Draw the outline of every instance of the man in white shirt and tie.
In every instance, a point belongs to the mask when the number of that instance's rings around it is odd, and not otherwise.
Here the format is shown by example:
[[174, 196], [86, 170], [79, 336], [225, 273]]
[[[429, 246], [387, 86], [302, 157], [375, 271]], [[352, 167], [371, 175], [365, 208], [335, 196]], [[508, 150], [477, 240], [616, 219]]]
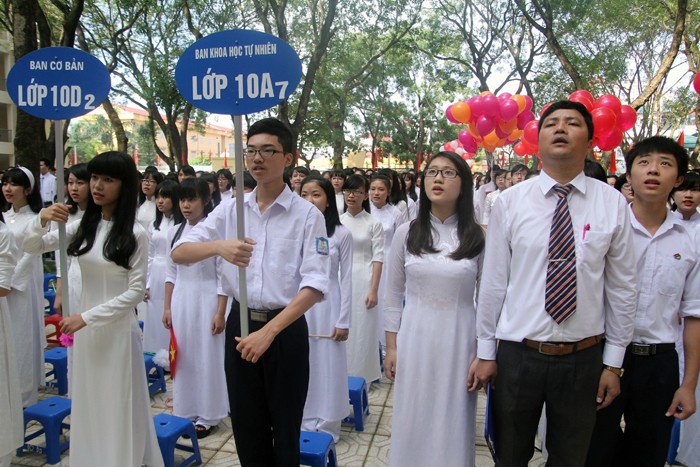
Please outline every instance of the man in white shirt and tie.
[[621, 195], [607, 185], [586, 177], [583, 172], [585, 158], [592, 148], [593, 124], [591, 115], [582, 104], [559, 100], [543, 113], [539, 126], [539, 146], [543, 169], [539, 177], [521, 183], [504, 192], [494, 204], [487, 240], [477, 311], [478, 363], [469, 376], [472, 389], [493, 380], [494, 418], [497, 466], [526, 466], [533, 454], [535, 436], [542, 408], [546, 403], [548, 466], [583, 466], [596, 418], [596, 410], [608, 406], [620, 392], [620, 377], [625, 350], [632, 338], [636, 300], [636, 270], [632, 236], [627, 205]]
[[54, 203], [56, 195], [56, 177], [51, 172], [52, 164], [50, 160], [46, 158], [41, 158], [39, 163], [40, 177], [40, 192], [44, 206], [48, 206]]

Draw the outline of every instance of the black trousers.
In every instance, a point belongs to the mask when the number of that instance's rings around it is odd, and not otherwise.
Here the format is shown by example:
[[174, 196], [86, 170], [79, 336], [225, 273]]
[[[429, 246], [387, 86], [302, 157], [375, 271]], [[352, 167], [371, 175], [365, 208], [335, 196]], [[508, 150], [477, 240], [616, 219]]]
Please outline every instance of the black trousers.
[[534, 452], [534, 440], [543, 406], [546, 402], [547, 429], [546, 444], [549, 455], [546, 466], [555, 467], [582, 467], [584, 463], [596, 417], [596, 396], [602, 369], [602, 344], [565, 356], [547, 356], [518, 342], [500, 341], [497, 353], [498, 373], [494, 393], [494, 415], [497, 467], [526, 467]]
[[[677, 352], [673, 350], [651, 356], [637, 356], [627, 350], [624, 361], [625, 373], [621, 380], [621, 393], [610, 406], [598, 412], [595, 428], [589, 451], [586, 465], [591, 467], [620, 466], [649, 467], [664, 467], [667, 456], [674, 418], [664, 416], [679, 385], [679, 364]], [[625, 430], [621, 429], [621, 420], [624, 414]]]
[[[308, 329], [305, 317], [301, 317], [280, 333], [257, 363], [246, 362], [236, 349], [237, 343], [233, 337], [240, 336], [239, 303], [234, 300], [226, 327], [225, 367], [234, 439], [242, 467], [298, 467], [300, 460], [299, 440], [309, 377], [309, 358]], [[262, 328], [264, 323], [250, 322], [250, 333]]]

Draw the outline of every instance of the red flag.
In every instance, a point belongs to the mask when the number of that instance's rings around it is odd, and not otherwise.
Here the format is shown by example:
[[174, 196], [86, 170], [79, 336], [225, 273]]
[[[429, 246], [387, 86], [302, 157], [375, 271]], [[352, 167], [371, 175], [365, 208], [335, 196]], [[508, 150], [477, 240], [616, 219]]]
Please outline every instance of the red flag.
[[501, 166], [502, 168], [505, 167], [505, 156], [506, 155], [502, 154], [501, 162]]
[[138, 155], [138, 149], [135, 148], [133, 152], [133, 157], [135, 165], [137, 165], [137, 167], [139, 162]]
[[185, 164], [185, 154], [183, 149], [181, 156], [181, 158], [182, 166], [186, 165]]
[[420, 171], [422, 154], [423, 153], [419, 152], [417, 158], [417, 170]]
[[174, 379], [176, 374], [177, 358], [177, 354], [178, 350], [176, 338], [171, 324], [170, 330], [170, 334], [169, 357], [171, 378]]
[[223, 166], [224, 168], [228, 168], [227, 161], [227, 155], [225, 150], [224, 152], [224, 162]]
[[525, 155], [524, 160], [524, 164], [527, 165], [529, 164], [529, 156], [527, 155]]
[[684, 147], [684, 131], [682, 131], [678, 139], [678, 144], [683, 147]]

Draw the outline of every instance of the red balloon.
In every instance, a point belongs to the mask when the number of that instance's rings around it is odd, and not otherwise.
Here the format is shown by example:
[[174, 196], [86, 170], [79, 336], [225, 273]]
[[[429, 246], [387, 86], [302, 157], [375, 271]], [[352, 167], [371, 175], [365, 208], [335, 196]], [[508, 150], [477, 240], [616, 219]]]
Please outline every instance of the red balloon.
[[452, 111], [452, 105], [451, 105], [449, 106], [448, 106], [445, 112], [446, 117], [451, 123], [455, 123], [456, 124], [461, 123], [453, 116]]
[[622, 131], [618, 128], [614, 128], [599, 138], [598, 142], [598, 146], [601, 150], [606, 151], [610, 151], [619, 146], [622, 141], [623, 135]]
[[569, 100], [574, 101], [573, 97], [583, 97], [583, 98], [592, 102], [596, 102], [594, 97], [589, 91], [581, 89], [575, 91], [569, 96]]
[[516, 143], [513, 148], [515, 153], [521, 157], [526, 155], [527, 154], [527, 150], [525, 146], [522, 141], [517, 143]]
[[620, 129], [625, 132], [633, 128], [636, 122], [637, 118], [637, 114], [634, 108], [628, 105], [623, 105], [621, 108], [620, 114], [617, 122]]
[[693, 82], [696, 93], [700, 94], [700, 71], [698, 71], [694, 79], [694, 82]]
[[594, 105], [594, 101], [588, 98], [581, 94], [577, 95], [572, 94], [569, 99], [570, 101], [575, 102], [582, 103], [580, 104], [584, 105], [589, 112], [593, 109]]
[[533, 145], [531, 144], [527, 141], [523, 139], [521, 141], [523, 144], [525, 148], [526, 152], [526, 154], [534, 154], [538, 153], [539, 149], [538, 145], [537, 144]]
[[476, 125], [478, 133], [483, 137], [492, 132], [496, 127], [496, 123], [494, 119], [490, 118], [485, 115], [481, 115], [476, 121]]
[[506, 138], [508, 137], [509, 133], [504, 131], [497, 125], [495, 129], [495, 132], [499, 139]]
[[598, 135], [602, 135], [606, 134], [615, 128], [616, 120], [616, 114], [608, 107], [595, 107], [591, 113], [593, 118], [594, 128], [594, 132]]
[[533, 147], [538, 147], [538, 126], [537, 121], [533, 121], [528, 122], [525, 126], [523, 136], [523, 140]]
[[502, 99], [499, 104], [500, 108], [500, 115], [504, 121], [508, 121], [512, 120], [518, 116], [519, 112], [519, 108], [518, 103], [509, 98], [507, 99]]
[[606, 107], [613, 111], [616, 115], [620, 113], [621, 107], [621, 103], [619, 99], [615, 96], [610, 94], [605, 94], [597, 99], [595, 102], [595, 108]]

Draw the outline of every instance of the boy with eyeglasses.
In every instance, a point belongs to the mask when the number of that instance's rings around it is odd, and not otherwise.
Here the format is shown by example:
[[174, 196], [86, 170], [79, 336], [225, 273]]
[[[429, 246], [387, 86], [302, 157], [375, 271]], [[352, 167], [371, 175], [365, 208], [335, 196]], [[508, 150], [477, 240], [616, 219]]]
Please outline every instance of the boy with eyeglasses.
[[[293, 157], [292, 136], [286, 125], [274, 118], [266, 118], [249, 127], [245, 152], [247, 166], [258, 187], [245, 197], [246, 240], [237, 240], [236, 198], [224, 201], [203, 221], [175, 245], [171, 256], [176, 263], [192, 263], [214, 256], [220, 256], [225, 260], [222, 272], [222, 291], [234, 299], [226, 327], [225, 365], [233, 431], [241, 466], [299, 466], [299, 436], [309, 379], [308, 330], [304, 314], [310, 307], [322, 299], [327, 291], [328, 263], [328, 247], [324, 217], [317, 208], [292, 192], [283, 181], [284, 170], [291, 165]], [[246, 338], [241, 337], [239, 310], [238, 267], [247, 267], [248, 315], [250, 333]]]

